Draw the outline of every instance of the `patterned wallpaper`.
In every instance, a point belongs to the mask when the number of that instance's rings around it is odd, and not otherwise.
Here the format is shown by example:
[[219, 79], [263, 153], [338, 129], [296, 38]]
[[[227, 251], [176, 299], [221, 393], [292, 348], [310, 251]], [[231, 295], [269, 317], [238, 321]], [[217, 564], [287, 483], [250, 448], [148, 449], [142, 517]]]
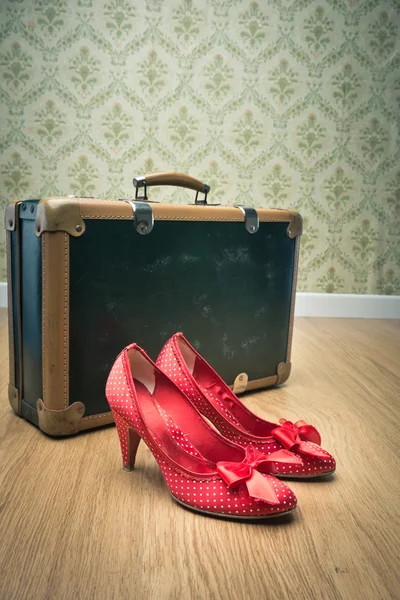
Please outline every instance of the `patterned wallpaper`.
[[[206, 180], [212, 187], [211, 201], [254, 206], [297, 208], [305, 218], [298, 289], [305, 291], [400, 294], [400, 0], [263, 0], [255, 1], [229, 0], [0, 0], [0, 202], [4, 206], [10, 199], [75, 194], [109, 198], [132, 197], [132, 176], [152, 171], [179, 170]], [[193, 195], [183, 190], [168, 188], [151, 191], [151, 197], [173, 202], [193, 201]], [[5, 278], [4, 231], [1, 235], [0, 277]]]

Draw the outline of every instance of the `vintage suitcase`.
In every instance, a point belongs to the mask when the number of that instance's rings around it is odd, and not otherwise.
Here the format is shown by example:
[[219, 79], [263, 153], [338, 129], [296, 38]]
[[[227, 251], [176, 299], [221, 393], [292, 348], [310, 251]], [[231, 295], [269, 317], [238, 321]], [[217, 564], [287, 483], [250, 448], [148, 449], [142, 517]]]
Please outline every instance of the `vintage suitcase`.
[[[155, 360], [167, 338], [181, 330], [237, 393], [283, 383], [290, 375], [290, 358], [298, 257], [302, 220], [299, 214], [288, 210], [248, 208], [207, 204], [208, 186], [190, 176], [165, 172], [135, 179], [136, 200], [111, 201], [70, 197], [20, 201], [11, 204], [6, 208], [5, 222], [7, 237], [10, 367], [9, 400], [13, 410], [50, 435], [61, 436], [111, 423], [112, 419], [104, 392], [106, 378], [116, 356], [123, 347], [133, 341], [141, 344]], [[147, 202], [147, 188], [152, 185], [178, 185], [197, 191], [194, 205], [172, 205]]]

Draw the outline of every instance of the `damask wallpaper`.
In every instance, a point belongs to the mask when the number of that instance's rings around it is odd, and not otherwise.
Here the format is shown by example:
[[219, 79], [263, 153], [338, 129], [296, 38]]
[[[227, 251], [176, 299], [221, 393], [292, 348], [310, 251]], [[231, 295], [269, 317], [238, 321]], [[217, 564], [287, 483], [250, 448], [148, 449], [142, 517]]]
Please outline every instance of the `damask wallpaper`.
[[[3, 207], [10, 199], [72, 194], [109, 198], [132, 197], [132, 176], [154, 171], [179, 170], [203, 179], [212, 186], [211, 202], [297, 208], [305, 218], [298, 289], [307, 291], [400, 294], [400, 0], [353, 0], [207, 0], [0, 0], [0, 200]], [[192, 194], [170, 188], [151, 191], [151, 197], [172, 202], [193, 201]], [[4, 236], [1, 232], [1, 278], [5, 278]]]

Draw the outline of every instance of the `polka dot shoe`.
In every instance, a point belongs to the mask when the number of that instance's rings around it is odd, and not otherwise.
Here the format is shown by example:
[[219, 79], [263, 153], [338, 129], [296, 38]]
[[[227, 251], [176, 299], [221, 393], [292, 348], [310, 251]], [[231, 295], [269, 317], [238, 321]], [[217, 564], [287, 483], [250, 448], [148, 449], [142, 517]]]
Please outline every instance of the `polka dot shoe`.
[[119, 436], [124, 468], [131, 471], [134, 467], [136, 452], [142, 438], [153, 454], [162, 472], [172, 496], [180, 503], [196, 511], [228, 518], [261, 519], [283, 515], [296, 508], [296, 496], [285, 484], [274, 477], [278, 463], [294, 468], [301, 464], [301, 460], [285, 450], [267, 456], [251, 445], [245, 449], [226, 439], [206, 422], [189, 400], [137, 345], [133, 344], [124, 349], [117, 359], [107, 380], [106, 393], [115, 421]]
[[281, 419], [279, 424], [269, 422], [258, 417], [243, 404], [199, 353], [193, 348], [181, 333], [177, 333], [166, 343], [157, 360], [157, 365], [185, 394], [199, 411], [212, 422], [217, 429], [228, 439], [244, 447], [250, 444], [266, 455], [284, 448], [302, 460], [302, 465], [291, 465], [283, 464], [277, 465], [276, 477], [297, 478], [310, 478], [334, 472], [336, 466], [334, 458], [326, 451], [320, 447], [321, 440], [318, 431], [304, 421], [291, 422]]

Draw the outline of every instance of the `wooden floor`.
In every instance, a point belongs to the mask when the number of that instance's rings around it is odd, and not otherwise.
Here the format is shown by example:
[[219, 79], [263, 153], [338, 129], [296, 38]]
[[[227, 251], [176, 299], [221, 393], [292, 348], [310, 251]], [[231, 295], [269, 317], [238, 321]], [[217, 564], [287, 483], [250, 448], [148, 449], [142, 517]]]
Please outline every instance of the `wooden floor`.
[[247, 396], [245, 400], [258, 414], [272, 418], [305, 419], [322, 431], [323, 445], [337, 457], [337, 474], [329, 480], [290, 483], [300, 502], [292, 517], [261, 525], [219, 520], [188, 512], [173, 501], [149, 450], [141, 443], [134, 473], [122, 471], [117, 436], [113, 427], [62, 440], [53, 440], [12, 413], [7, 400], [7, 328], [3, 309], [0, 316], [0, 386], [0, 596], [1, 600], [128, 599], [140, 600], [265, 599], [368, 599], [375, 600], [400, 598], [400, 480], [400, 321], [297, 319], [295, 327], [292, 376], [284, 387]]

